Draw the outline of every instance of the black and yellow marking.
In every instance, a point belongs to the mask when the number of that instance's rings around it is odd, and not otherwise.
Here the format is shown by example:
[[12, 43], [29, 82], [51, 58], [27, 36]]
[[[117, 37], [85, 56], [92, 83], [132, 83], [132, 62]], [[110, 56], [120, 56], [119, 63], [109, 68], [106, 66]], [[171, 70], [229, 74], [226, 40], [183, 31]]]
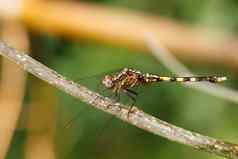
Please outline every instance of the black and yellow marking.
[[224, 76], [197, 76], [177, 77], [161, 76], [157, 75], [148, 73], [142, 73], [139, 71], [133, 69], [125, 68], [122, 71], [114, 75], [106, 76], [105, 76], [103, 84], [108, 88], [113, 89], [114, 92], [119, 92], [121, 89], [124, 90], [138, 86], [142, 84], [146, 84], [158, 82], [200, 82], [202, 81], [214, 83], [226, 81], [224, 80], [228, 79]]
[[226, 80], [227, 78], [223, 76], [202, 76], [186, 77], [174, 77], [158, 76], [154, 76], [152, 77], [146, 77], [150, 80], [145, 80], [148, 82], [164, 82], [162, 81], [169, 82], [198, 82], [205, 81], [213, 83], [222, 82]]

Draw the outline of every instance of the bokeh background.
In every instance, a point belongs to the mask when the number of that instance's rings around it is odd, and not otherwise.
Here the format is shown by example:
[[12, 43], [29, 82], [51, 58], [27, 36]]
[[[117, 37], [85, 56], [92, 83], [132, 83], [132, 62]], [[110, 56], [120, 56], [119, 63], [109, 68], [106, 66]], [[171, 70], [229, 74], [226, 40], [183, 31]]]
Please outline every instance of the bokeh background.
[[[234, 0], [203, 0], [199, 1], [175, 0], [168, 1], [158, 0], [97, 0], [65, 1], [35, 0], [13, 1], [1, 0], [1, 38], [20, 50], [24, 50], [36, 59], [70, 79], [80, 82], [93, 89], [95, 88], [95, 83], [102, 74], [125, 67], [132, 67], [142, 71], [165, 75], [173, 75], [172, 71], [165, 67], [154, 57], [146, 46], [143, 35], [144, 31], [152, 31], [162, 44], [168, 48], [176, 57], [196, 74], [205, 75], [225, 75], [229, 78], [223, 85], [237, 90], [238, 46], [238, 2]], [[95, 109], [45, 83], [33, 76], [26, 74], [15, 65], [1, 58], [1, 78], [0, 109], [2, 138], [0, 150], [2, 158], [13, 159], [17, 158], [72, 159], [80, 158], [115, 159], [123, 158], [152, 159], [162, 158], [167, 159], [179, 158], [210, 159], [219, 157], [204, 152], [200, 152], [189, 147], [172, 142], [158, 136], [153, 135], [116, 119], [105, 113]], [[177, 84], [164, 83], [147, 87], [141, 90], [136, 104], [146, 112], [166, 121], [189, 130], [213, 137], [236, 143], [238, 143], [237, 131], [238, 113], [238, 104]], [[75, 118], [69, 127], [64, 126]]]

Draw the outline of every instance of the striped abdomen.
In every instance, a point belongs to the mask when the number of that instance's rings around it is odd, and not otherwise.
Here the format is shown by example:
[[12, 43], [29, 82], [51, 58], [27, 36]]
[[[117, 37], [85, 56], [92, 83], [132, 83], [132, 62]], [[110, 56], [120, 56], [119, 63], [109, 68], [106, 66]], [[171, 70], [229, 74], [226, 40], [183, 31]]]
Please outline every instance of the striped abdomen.
[[145, 77], [148, 78], [144, 81], [149, 82], [161, 82], [165, 81], [170, 82], [196, 82], [205, 81], [215, 83], [225, 81], [227, 78], [223, 76], [202, 76], [186, 77], [168, 77], [158, 76], [151, 75], [151, 76], [147, 77], [149, 76]]

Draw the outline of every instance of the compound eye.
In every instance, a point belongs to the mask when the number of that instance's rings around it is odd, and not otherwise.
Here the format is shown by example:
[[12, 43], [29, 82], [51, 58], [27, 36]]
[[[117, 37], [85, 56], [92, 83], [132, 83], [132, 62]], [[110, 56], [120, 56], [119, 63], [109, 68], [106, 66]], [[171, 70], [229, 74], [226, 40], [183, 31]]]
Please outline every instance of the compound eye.
[[102, 81], [102, 84], [107, 88], [112, 88], [113, 86], [113, 84], [112, 77], [108, 75], [107, 76], [106, 75]]

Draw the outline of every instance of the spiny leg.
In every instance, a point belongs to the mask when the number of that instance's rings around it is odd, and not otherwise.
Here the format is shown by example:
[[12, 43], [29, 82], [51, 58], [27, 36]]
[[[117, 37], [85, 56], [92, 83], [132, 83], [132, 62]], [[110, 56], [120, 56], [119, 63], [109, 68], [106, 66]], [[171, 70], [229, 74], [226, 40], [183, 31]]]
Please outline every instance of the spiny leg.
[[136, 103], [136, 97], [138, 94], [138, 93], [134, 91], [129, 89], [125, 89], [124, 91], [126, 94], [133, 102], [130, 106], [128, 111], [127, 118], [129, 118], [130, 113], [134, 112], [132, 111], [133, 107]]
[[138, 93], [132, 90], [128, 89], [125, 90], [132, 94], [136, 96], [138, 96]]
[[[103, 85], [99, 84], [96, 89], [96, 92], [99, 93], [103, 93], [108, 89], [103, 87], [101, 86]], [[98, 95], [92, 102], [93, 103], [98, 99]]]
[[118, 90], [115, 94], [115, 101], [118, 102], [120, 101], [120, 92]]
[[[119, 102], [120, 100], [120, 92], [118, 91], [114, 92], [112, 92], [111, 96], [108, 97], [110, 98], [115, 102]], [[112, 105], [108, 105], [107, 108], [108, 108]]]
[[116, 102], [120, 101], [120, 95], [119, 91], [116, 91], [116, 93], [115, 91], [111, 97], [114, 101], [115, 102]]

